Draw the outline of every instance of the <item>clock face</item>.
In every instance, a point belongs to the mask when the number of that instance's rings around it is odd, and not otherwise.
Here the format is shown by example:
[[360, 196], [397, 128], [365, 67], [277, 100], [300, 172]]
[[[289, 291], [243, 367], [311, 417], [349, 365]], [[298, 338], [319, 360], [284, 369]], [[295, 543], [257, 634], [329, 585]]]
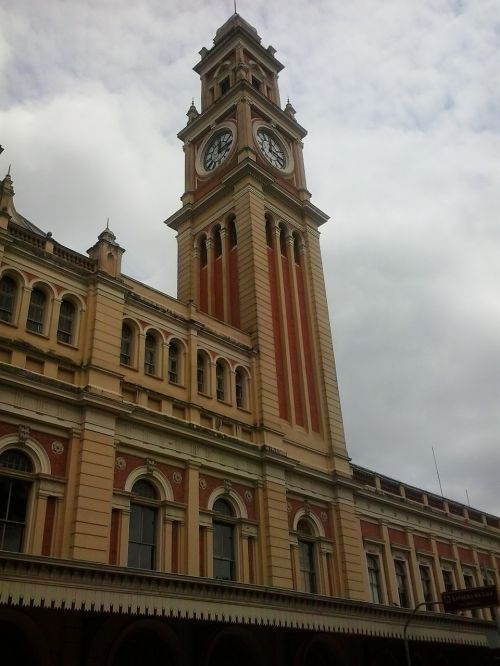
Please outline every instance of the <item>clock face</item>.
[[258, 128], [256, 136], [258, 145], [263, 154], [266, 158], [275, 168], [283, 170], [286, 165], [286, 158], [285, 153], [281, 144], [270, 132], [263, 128]]
[[230, 129], [226, 128], [212, 137], [207, 144], [204, 151], [203, 162], [203, 166], [206, 171], [213, 171], [227, 156], [233, 142], [233, 134]]

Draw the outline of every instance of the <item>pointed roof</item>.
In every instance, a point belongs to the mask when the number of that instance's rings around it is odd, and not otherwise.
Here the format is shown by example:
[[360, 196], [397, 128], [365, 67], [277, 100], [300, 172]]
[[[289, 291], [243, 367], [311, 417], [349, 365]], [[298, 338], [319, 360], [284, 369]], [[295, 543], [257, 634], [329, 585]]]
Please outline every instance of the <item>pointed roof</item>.
[[256, 29], [241, 16], [235, 12], [222, 26], [217, 29], [213, 42], [213, 46], [210, 50], [204, 47], [200, 50], [201, 61], [193, 68], [199, 74], [201, 69], [213, 56], [215, 56], [224, 50], [224, 45], [234, 36], [244, 36], [253, 46], [263, 58], [268, 60], [269, 64], [278, 72], [282, 70], [283, 66], [275, 57], [276, 50], [272, 46], [264, 47], [261, 43], [261, 39]]
[[251, 37], [260, 43], [261, 39], [255, 27], [250, 24], [237, 13], [234, 13], [221, 27], [217, 29], [214, 39], [214, 45], [221, 41], [225, 36], [233, 30], [239, 28], [243, 31], [248, 33]]

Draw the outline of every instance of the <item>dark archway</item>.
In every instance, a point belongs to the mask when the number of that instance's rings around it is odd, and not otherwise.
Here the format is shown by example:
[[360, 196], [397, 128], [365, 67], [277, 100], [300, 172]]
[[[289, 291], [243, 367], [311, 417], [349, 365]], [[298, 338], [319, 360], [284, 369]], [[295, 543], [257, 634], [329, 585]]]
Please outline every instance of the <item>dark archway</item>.
[[236, 666], [263, 666], [262, 655], [255, 638], [250, 632], [240, 629], [225, 629], [216, 636], [209, 650], [206, 666]]
[[325, 635], [317, 635], [304, 646], [301, 656], [298, 661], [299, 666], [344, 666], [346, 662], [339, 647], [331, 636]]
[[39, 626], [33, 620], [23, 613], [14, 610], [0, 609], [0, 630], [1, 664], [22, 664], [22, 666], [47, 666], [53, 662], [46, 639]]
[[159, 620], [140, 620], [130, 624], [120, 635], [112, 647], [108, 661], [108, 666], [136, 666], [141, 663], [150, 666], [185, 666], [185, 661], [182, 656], [182, 651], [174, 634], [168, 626]]

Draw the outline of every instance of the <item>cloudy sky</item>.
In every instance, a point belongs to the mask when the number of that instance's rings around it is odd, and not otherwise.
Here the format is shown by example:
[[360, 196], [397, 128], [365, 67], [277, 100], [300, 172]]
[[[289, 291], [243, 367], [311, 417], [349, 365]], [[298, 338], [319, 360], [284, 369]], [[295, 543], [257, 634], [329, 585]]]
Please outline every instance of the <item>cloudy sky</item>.
[[[314, 203], [332, 216], [322, 233], [324, 263], [348, 448], [355, 462], [439, 493], [431, 448], [435, 449], [445, 495], [466, 503], [466, 489], [472, 505], [500, 515], [500, 55], [500, 6], [497, 0], [286, 0], [238, 0], [238, 12], [258, 29], [265, 45], [272, 44], [286, 67], [279, 78], [283, 102], [289, 95], [300, 123], [310, 131], [305, 141], [306, 169]], [[84, 253], [110, 218], [110, 226], [125, 249], [124, 272], [175, 296], [176, 235], [161, 222], [179, 206], [183, 183], [183, 152], [175, 134], [184, 126], [192, 96], [199, 107], [199, 83], [192, 69], [202, 46], [210, 47], [215, 31], [233, 12], [232, 0], [133, 0], [0, 0], [0, 141], [5, 150], [0, 159], [0, 173], [12, 163], [17, 209], [62, 243]]]

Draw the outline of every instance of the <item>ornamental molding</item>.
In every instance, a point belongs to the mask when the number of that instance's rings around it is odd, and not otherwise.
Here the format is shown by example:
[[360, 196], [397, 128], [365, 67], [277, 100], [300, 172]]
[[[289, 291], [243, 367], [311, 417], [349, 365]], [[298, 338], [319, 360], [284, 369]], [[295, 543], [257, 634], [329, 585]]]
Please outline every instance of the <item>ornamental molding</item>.
[[[165, 618], [271, 626], [345, 634], [366, 635], [402, 639], [404, 626], [412, 611], [408, 609], [284, 590], [237, 583], [229, 584], [205, 578], [199, 579], [163, 572], [145, 572], [89, 562], [81, 563], [4, 552], [0, 554], [0, 603], [19, 610], [25, 607], [59, 609], [69, 613], [85, 611], [147, 617], [153, 615]], [[413, 618], [407, 637], [414, 640], [487, 647], [497, 640], [496, 625], [459, 616], [423, 613]]]
[[65, 448], [63, 443], [57, 440], [54, 440], [51, 445], [51, 449], [53, 453], [57, 455], [61, 455], [64, 452]]

